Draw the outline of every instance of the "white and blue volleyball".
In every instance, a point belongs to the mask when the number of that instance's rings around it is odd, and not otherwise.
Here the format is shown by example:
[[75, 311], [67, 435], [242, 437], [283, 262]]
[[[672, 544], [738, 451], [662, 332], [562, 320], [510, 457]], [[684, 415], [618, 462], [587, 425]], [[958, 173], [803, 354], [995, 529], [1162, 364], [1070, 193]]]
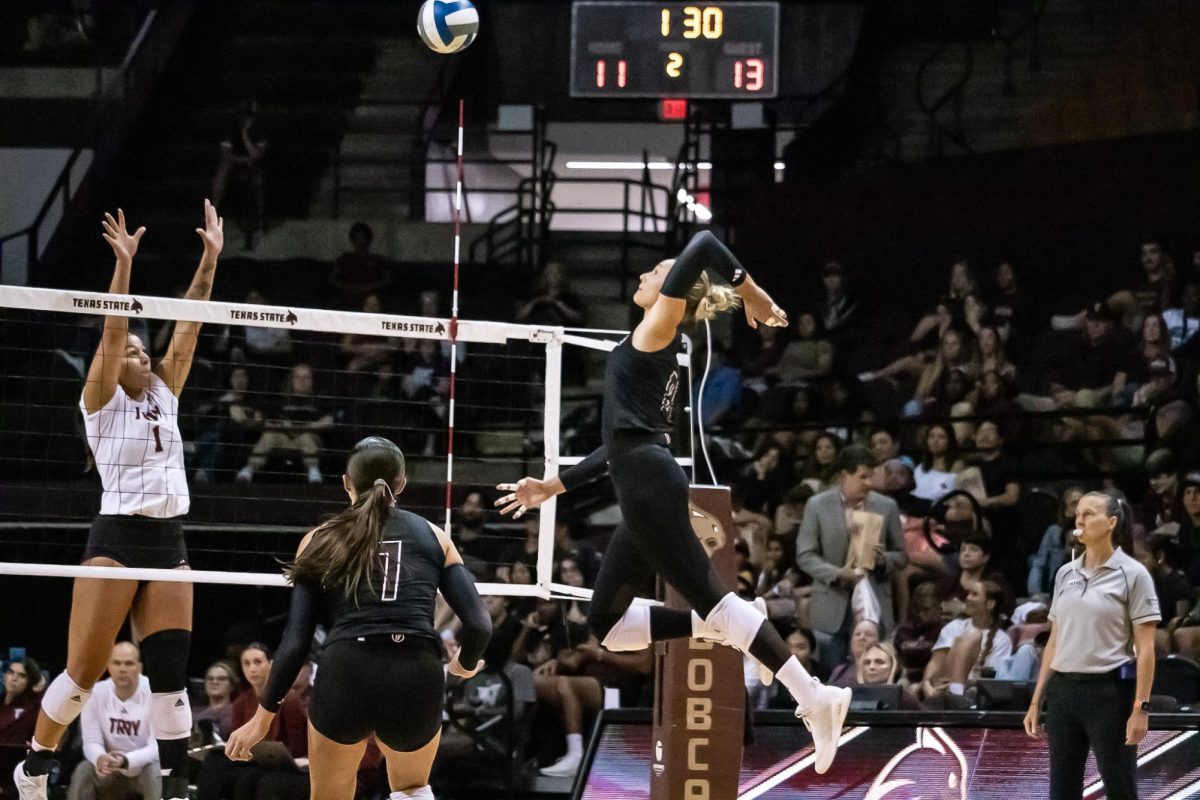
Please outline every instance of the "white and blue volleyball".
[[462, 51], [474, 41], [478, 32], [479, 20], [478, 12], [470, 0], [426, 0], [419, 13], [417, 28], [422, 41], [431, 49], [441, 54], [450, 54]]

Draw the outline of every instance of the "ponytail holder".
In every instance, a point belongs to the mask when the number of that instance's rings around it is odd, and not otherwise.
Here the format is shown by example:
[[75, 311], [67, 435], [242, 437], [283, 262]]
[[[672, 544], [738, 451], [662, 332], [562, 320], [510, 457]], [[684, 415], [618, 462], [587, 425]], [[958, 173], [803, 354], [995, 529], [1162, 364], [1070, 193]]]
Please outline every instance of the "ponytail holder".
[[385, 479], [379, 478], [374, 481], [374, 486], [383, 486], [386, 490], [391, 504], [395, 505], [395, 496], [389, 483]]

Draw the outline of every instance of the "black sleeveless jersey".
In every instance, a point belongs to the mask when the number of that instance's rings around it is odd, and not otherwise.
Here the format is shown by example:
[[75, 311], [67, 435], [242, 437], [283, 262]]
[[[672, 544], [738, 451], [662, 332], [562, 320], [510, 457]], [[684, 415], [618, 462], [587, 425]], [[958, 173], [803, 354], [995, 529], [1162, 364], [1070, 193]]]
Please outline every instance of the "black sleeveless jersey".
[[677, 336], [674, 342], [661, 350], [653, 352], [642, 352], [634, 348], [631, 336], [626, 336], [610, 354], [606, 366], [602, 428], [602, 442], [608, 446], [615, 432], [656, 433], [668, 433], [674, 425], [676, 397], [679, 389], [680, 373], [677, 358], [680, 340]]
[[402, 635], [441, 641], [433, 625], [436, 596], [441, 580], [445, 558], [441, 544], [426, 519], [409, 511], [393, 508], [381, 534], [379, 567], [370, 584], [361, 581], [356, 598], [347, 596], [340, 588], [327, 591], [324, 604], [330, 629], [325, 643], [381, 634]]

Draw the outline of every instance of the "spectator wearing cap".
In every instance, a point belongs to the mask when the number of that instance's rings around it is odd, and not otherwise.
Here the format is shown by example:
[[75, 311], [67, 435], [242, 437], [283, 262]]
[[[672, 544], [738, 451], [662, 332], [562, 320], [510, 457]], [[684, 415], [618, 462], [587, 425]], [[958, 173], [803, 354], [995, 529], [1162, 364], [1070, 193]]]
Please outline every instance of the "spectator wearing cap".
[[1131, 405], [1135, 407], [1151, 406], [1163, 401], [1170, 397], [1175, 389], [1177, 377], [1177, 368], [1175, 360], [1169, 356], [1163, 356], [1150, 360], [1146, 363], [1144, 381], [1133, 394]]
[[1116, 317], [1106, 304], [1099, 302], [1087, 308], [1082, 333], [1070, 335], [1060, 351], [1051, 361], [1049, 372], [1050, 394], [1057, 406], [1092, 406], [1122, 395], [1129, 375], [1134, 367], [1134, 356], [1132, 348], [1118, 330]]
[[1156, 450], [1146, 459], [1145, 468], [1150, 491], [1145, 494], [1136, 516], [1136, 521], [1147, 532], [1152, 532], [1165, 525], [1180, 522], [1184, 515], [1181, 492], [1179, 492], [1177, 462], [1173, 453], [1166, 448]]

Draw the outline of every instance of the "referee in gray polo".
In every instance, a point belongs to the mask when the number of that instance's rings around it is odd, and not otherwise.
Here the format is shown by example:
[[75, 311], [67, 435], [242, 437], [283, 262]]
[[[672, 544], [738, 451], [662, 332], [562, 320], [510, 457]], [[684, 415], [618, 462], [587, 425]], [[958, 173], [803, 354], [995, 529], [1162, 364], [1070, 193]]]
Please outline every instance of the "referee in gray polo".
[[1023, 725], [1028, 735], [1036, 737], [1042, 700], [1046, 698], [1046, 728], [1050, 754], [1050, 800], [1081, 800], [1088, 749], [1093, 750], [1107, 797], [1111, 800], [1137, 800], [1136, 751], [1148, 728], [1148, 706], [1155, 667], [1154, 634], [1160, 613], [1152, 579], [1146, 568], [1115, 546], [1129, 531], [1129, 510], [1123, 499], [1093, 491], [1082, 498], [1077, 506], [1075, 540], [1084, 546], [1083, 555], [1063, 565], [1058, 571], [1050, 612], [1051, 632], [1043, 654], [1037, 685]]

